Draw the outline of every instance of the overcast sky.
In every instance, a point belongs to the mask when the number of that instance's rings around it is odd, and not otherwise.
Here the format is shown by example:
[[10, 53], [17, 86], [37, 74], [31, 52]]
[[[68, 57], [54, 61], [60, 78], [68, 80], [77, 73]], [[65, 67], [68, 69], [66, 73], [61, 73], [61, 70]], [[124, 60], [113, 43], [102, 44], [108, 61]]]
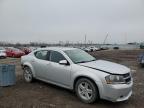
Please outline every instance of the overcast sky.
[[110, 33], [106, 42], [109, 43], [116, 43], [135, 42], [135, 41], [139, 42], [144, 41], [144, 0], [0, 0], [0, 41], [24, 42], [36, 41], [47, 42], [71, 41], [75, 42], [79, 41], [80, 42], [84, 42], [84, 35], [87, 34], [87, 40], [90, 40], [96, 43], [102, 43], [107, 33]]

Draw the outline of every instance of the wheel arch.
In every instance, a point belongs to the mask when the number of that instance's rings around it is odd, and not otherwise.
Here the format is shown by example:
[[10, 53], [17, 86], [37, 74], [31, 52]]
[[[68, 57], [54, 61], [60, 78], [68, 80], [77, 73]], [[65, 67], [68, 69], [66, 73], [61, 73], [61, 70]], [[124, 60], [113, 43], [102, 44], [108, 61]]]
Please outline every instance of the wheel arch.
[[29, 67], [31, 69], [33, 76], [34, 78], [35, 76], [35, 72], [33, 66], [29, 63], [24, 63], [22, 66], [22, 68]]
[[88, 79], [94, 83], [98, 91], [98, 97], [100, 97], [100, 90], [98, 85], [94, 80], [93, 78], [86, 76], [79, 76], [74, 79], [73, 88], [74, 92], [75, 90], [74, 91], [76, 83], [79, 79], [84, 78]]

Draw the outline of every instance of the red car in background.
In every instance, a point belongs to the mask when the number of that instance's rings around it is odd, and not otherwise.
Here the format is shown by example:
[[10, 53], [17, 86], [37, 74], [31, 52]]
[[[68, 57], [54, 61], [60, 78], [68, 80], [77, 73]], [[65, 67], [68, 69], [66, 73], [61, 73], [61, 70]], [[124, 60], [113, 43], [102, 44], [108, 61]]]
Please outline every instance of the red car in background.
[[8, 47], [7, 49], [6, 47], [6, 51], [7, 57], [14, 57], [18, 58], [26, 54], [22, 51], [18, 49], [12, 47]]
[[31, 49], [27, 47], [18, 48], [21, 50], [27, 55], [28, 54], [31, 52]]

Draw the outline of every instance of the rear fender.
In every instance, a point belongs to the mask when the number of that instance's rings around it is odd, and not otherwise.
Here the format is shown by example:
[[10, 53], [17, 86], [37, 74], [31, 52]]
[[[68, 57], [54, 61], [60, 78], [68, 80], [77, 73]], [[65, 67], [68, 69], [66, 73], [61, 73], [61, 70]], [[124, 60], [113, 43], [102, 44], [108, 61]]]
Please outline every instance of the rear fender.
[[28, 62], [27, 62], [23, 64], [23, 68], [26, 66], [28, 66], [31, 70], [34, 78], [35, 76], [35, 72], [33, 66]]

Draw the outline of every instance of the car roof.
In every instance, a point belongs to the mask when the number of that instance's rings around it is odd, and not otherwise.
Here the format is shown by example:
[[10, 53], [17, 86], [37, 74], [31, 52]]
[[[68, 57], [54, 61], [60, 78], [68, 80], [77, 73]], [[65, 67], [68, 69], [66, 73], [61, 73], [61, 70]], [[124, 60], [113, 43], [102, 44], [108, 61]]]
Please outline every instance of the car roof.
[[60, 51], [73, 50], [77, 49], [78, 48], [66, 47], [46, 47], [44, 48], [39, 48], [36, 50], [53, 50]]

